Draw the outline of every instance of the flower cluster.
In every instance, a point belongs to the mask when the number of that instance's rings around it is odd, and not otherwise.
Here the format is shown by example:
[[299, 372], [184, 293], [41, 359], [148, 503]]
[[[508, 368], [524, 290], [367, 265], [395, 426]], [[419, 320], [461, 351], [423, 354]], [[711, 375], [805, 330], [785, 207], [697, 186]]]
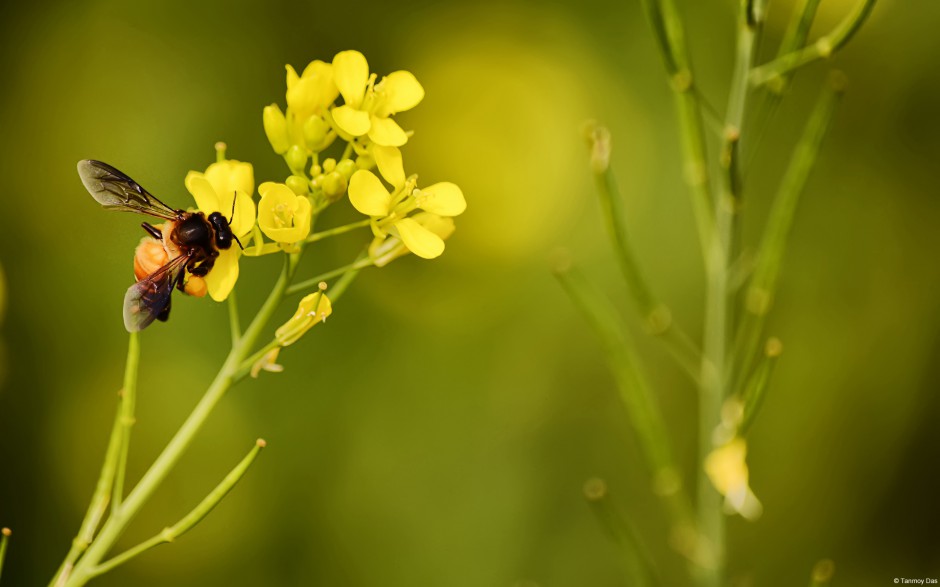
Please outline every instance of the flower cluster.
[[[347, 194], [356, 210], [369, 217], [374, 237], [369, 249], [370, 257], [378, 267], [407, 252], [429, 259], [439, 256], [444, 251], [444, 241], [454, 230], [453, 219], [467, 208], [461, 191], [454, 183], [442, 182], [419, 189], [416, 175], [406, 176], [400, 148], [408, 142], [409, 134], [394, 120], [394, 115], [414, 108], [424, 99], [424, 89], [411, 72], [396, 71], [381, 78], [370, 72], [366, 58], [358, 51], [342, 51], [329, 63], [314, 60], [298, 75], [291, 65], [287, 67], [286, 113], [273, 103], [264, 109], [264, 128], [273, 149], [284, 157], [293, 174], [284, 182], [296, 195], [311, 198], [315, 211]], [[320, 154], [338, 138], [347, 143], [340, 159], [326, 158], [320, 164]], [[335, 104], [341, 96], [343, 104]]]
[[[184, 183], [204, 217], [220, 212], [229, 224], [238, 246], [220, 249], [205, 277], [186, 272], [182, 289], [194, 297], [208, 295], [216, 301], [226, 300], [237, 283], [241, 258], [272, 254], [300, 254], [306, 245], [333, 235], [369, 226], [372, 230], [365, 247], [367, 257], [356, 260], [356, 269], [369, 265], [383, 266], [408, 252], [429, 260], [443, 254], [446, 239], [455, 231], [453, 218], [464, 212], [466, 204], [459, 186], [446, 181], [419, 187], [416, 175], [406, 174], [401, 150], [413, 133], [402, 128], [394, 117], [417, 106], [424, 99], [424, 89], [412, 73], [398, 70], [380, 78], [369, 70], [367, 59], [358, 51], [342, 51], [328, 63], [316, 59], [299, 74], [288, 64], [286, 80], [286, 111], [275, 104], [263, 108], [263, 128], [274, 151], [282, 156], [290, 173], [283, 182], [267, 181], [258, 185], [259, 200], [253, 200], [255, 187], [254, 168], [250, 163], [226, 159], [224, 143], [216, 144], [217, 158], [204, 172], [190, 171]], [[277, 350], [296, 341], [314, 325], [325, 320], [333, 309], [324, 284], [311, 280], [319, 288], [301, 301], [296, 314], [276, 332], [277, 347], [258, 360], [259, 369], [276, 370]], [[169, 236], [174, 227], [173, 221], [158, 227], [164, 238], [145, 237], [136, 251], [134, 266], [138, 280], [150, 275], [181, 253]], [[367, 219], [312, 234], [318, 215], [328, 207], [345, 199]]]

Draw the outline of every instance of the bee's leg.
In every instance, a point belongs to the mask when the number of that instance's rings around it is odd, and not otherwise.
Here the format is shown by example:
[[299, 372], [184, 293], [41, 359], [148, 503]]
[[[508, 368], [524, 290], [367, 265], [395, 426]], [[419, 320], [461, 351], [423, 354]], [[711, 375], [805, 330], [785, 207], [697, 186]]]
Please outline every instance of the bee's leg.
[[194, 266], [190, 268], [190, 273], [195, 276], [201, 277], [205, 277], [208, 273], [214, 266], [215, 258], [209, 258], [202, 261], [198, 266]]
[[141, 225], [144, 230], [152, 237], [158, 240], [162, 240], [163, 238], [162, 232], [152, 225], [144, 221]]

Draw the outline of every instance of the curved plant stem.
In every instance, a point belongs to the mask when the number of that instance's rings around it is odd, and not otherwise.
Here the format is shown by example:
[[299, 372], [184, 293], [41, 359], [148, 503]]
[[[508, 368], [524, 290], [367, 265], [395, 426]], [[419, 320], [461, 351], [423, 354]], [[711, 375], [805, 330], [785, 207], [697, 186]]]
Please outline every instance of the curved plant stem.
[[168, 444], [121, 505], [104, 524], [100, 533], [77, 564], [64, 584], [69, 587], [84, 585], [98, 573], [98, 566], [121, 535], [128, 524], [173, 468], [207, 420], [214, 408], [231, 386], [241, 363], [256, 343], [263, 329], [283, 298], [299, 262], [299, 254], [286, 255], [284, 267], [273, 289], [237, 344], [233, 345], [221, 369], [198, 404]]
[[610, 147], [610, 132], [604, 127], [596, 125], [589, 129], [589, 140], [591, 151], [591, 165], [604, 219], [625, 281], [632, 296], [634, 308], [640, 313], [647, 331], [661, 341], [679, 364], [694, 381], [698, 382], [701, 353], [689, 336], [673, 321], [670, 309], [654, 297], [635, 257], [628, 235], [625, 220], [626, 216], [613, 172], [609, 167]]
[[673, 0], [643, 0], [644, 9], [671, 79], [671, 85], [674, 92], [680, 127], [686, 180], [691, 189], [693, 210], [696, 219], [701, 247], [704, 255], [708, 249], [708, 242], [712, 229], [713, 220], [707, 165], [705, 135], [698, 91], [695, 86], [685, 39], [684, 26]]
[[5, 527], [0, 530], [0, 576], [2, 576], [2, 571], [8, 545], [9, 539], [12, 534], [11, 530]]
[[[133, 408], [126, 408], [129, 396], [127, 389], [136, 390], [136, 371], [139, 358], [139, 347], [136, 334], [132, 334], [129, 339], [128, 354], [124, 383], [124, 388], [120, 393], [120, 401], [115, 417], [105, 457], [96, 487], [77, 535], [73, 540], [69, 551], [49, 585], [56, 587], [65, 584], [65, 580], [69, 577], [76, 561], [89, 547], [107, 510], [110, 501], [122, 445], [125, 417], [129, 412], [133, 417]], [[128, 372], [132, 370], [135, 376], [131, 382]]]
[[166, 528], [156, 536], [102, 563], [96, 567], [96, 574], [102, 574], [122, 564], [155, 546], [173, 541], [199, 523], [234, 487], [242, 478], [256, 458], [260, 451], [266, 444], [264, 440], [258, 439], [252, 449], [232, 471], [202, 500], [198, 506], [173, 526]]
[[814, 43], [804, 48], [793, 51], [753, 70], [750, 74], [750, 82], [754, 85], [763, 85], [786, 73], [820, 59], [828, 58], [844, 46], [860, 28], [871, 12], [874, 7], [876, 0], [860, 0], [853, 11], [833, 30], [828, 34], [821, 37]]

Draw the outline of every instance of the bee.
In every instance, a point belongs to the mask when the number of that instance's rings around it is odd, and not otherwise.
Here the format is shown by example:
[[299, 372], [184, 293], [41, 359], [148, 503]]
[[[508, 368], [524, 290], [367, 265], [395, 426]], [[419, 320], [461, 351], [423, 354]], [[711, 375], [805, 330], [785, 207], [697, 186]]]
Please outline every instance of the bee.
[[155, 271], [138, 281], [128, 289], [124, 297], [123, 314], [125, 328], [130, 332], [141, 331], [155, 320], [166, 321], [169, 316], [172, 292], [176, 289], [183, 290], [186, 272], [199, 277], [205, 277], [213, 267], [220, 250], [230, 249], [233, 243], [241, 244], [231, 230], [230, 221], [220, 212], [213, 212], [206, 216], [202, 211], [190, 212], [169, 207], [124, 173], [100, 161], [83, 160], [78, 163], [78, 172], [85, 187], [98, 203], [107, 209], [133, 212], [159, 218], [170, 224], [162, 231], [145, 221], [140, 225], [153, 238], [163, 241], [165, 234], [179, 254]]

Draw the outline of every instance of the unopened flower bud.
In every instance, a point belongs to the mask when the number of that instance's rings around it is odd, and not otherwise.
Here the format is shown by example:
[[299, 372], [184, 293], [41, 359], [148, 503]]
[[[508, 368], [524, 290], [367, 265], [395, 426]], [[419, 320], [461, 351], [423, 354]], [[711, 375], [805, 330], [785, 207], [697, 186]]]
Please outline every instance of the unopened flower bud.
[[323, 161], [322, 166], [324, 173], [329, 173], [333, 171], [336, 167], [336, 160], [332, 158], [328, 158]]
[[275, 103], [264, 108], [263, 113], [263, 126], [268, 139], [274, 151], [278, 154], [282, 154], [286, 153], [289, 147], [289, 143], [286, 120], [284, 115]]
[[303, 129], [303, 134], [306, 145], [312, 150], [316, 152], [322, 151], [332, 142], [329, 136], [330, 126], [321, 116], [313, 115], [304, 122]]
[[362, 155], [357, 158], [355, 162], [358, 169], [369, 170], [375, 167], [375, 159], [368, 155]]
[[303, 175], [307, 163], [308, 157], [306, 149], [298, 145], [292, 145], [287, 151], [285, 158], [289, 167], [294, 174]]
[[276, 331], [275, 338], [281, 346], [287, 346], [297, 341], [311, 328], [317, 324], [324, 321], [332, 312], [331, 302], [324, 293], [327, 284], [321, 282], [318, 291], [305, 297], [300, 301], [297, 311], [289, 320]]
[[342, 174], [337, 171], [332, 172], [324, 175], [320, 178], [319, 184], [324, 193], [331, 201], [339, 198], [346, 192], [347, 186], [347, 180]]
[[296, 175], [292, 175], [285, 180], [286, 185], [297, 195], [304, 195], [308, 193], [309, 185], [306, 178]]
[[357, 165], [353, 160], [349, 159], [342, 159], [336, 166], [335, 171], [339, 172], [344, 178], [348, 181], [351, 176], [357, 169]]

